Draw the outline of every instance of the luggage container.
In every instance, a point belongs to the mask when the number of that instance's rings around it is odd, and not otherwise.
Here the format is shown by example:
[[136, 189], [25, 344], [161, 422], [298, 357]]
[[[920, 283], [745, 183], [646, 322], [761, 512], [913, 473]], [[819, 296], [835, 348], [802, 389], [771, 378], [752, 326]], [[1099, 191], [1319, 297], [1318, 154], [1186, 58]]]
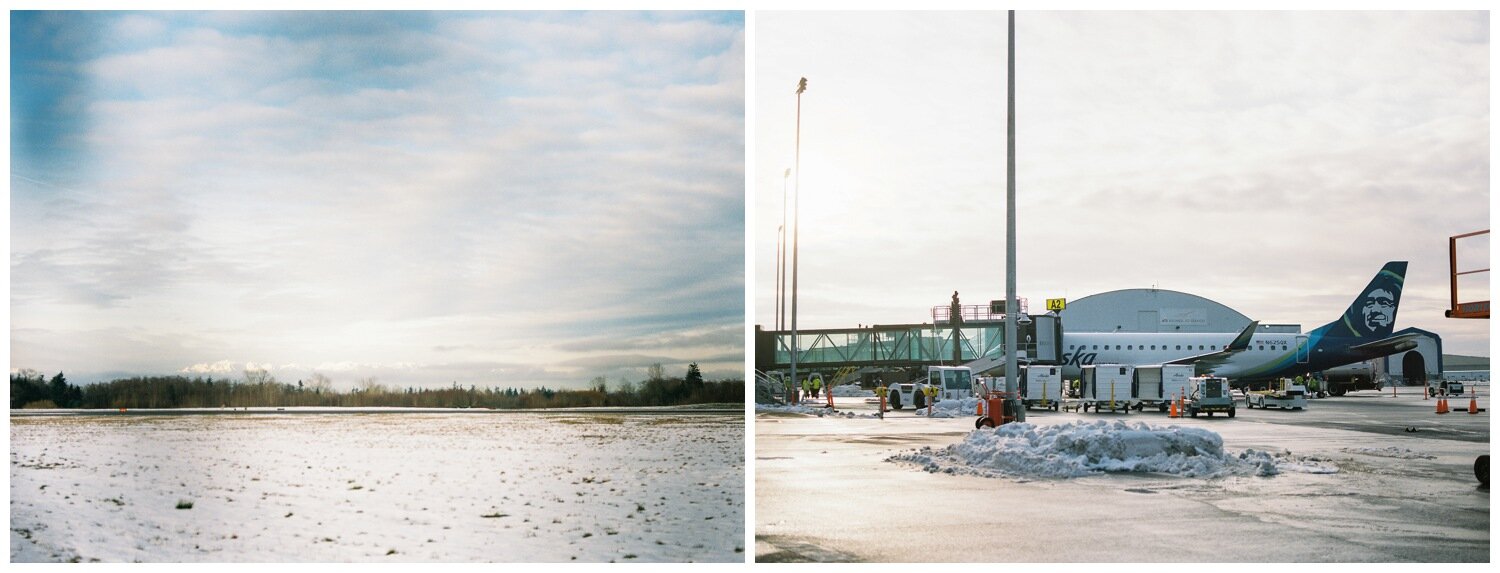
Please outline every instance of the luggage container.
[[1084, 365], [1081, 370], [1082, 409], [1086, 412], [1091, 408], [1097, 412], [1105, 410], [1129, 412], [1136, 404], [1134, 385], [1134, 366], [1115, 364]]
[[1188, 382], [1195, 372], [1195, 367], [1191, 365], [1170, 365], [1140, 366], [1135, 369], [1136, 392], [1135, 397], [1138, 401], [1137, 410], [1154, 405], [1160, 412], [1166, 412], [1171, 401], [1186, 396], [1188, 389]]
[[1057, 366], [1031, 365], [1021, 366], [1020, 386], [1019, 391], [1025, 408], [1030, 409], [1034, 407], [1044, 409], [1058, 410], [1062, 399], [1064, 383], [1061, 376], [1061, 367]]

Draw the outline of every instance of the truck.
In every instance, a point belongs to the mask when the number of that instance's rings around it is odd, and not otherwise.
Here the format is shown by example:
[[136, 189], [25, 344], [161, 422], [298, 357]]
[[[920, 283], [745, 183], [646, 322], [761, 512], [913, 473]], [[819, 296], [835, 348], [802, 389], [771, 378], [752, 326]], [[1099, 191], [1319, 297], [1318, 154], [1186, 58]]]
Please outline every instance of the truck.
[[1190, 417], [1197, 417], [1199, 413], [1206, 413], [1210, 418], [1215, 413], [1226, 413], [1232, 419], [1235, 415], [1235, 401], [1230, 390], [1229, 380], [1223, 377], [1211, 376], [1196, 376], [1189, 379], [1188, 391], [1185, 408]]
[[974, 392], [972, 369], [964, 366], [929, 366], [927, 378], [901, 383], [893, 383], [888, 386], [888, 399], [892, 408], [898, 411], [908, 404], [919, 409], [927, 406], [927, 399], [922, 390], [932, 385], [940, 390], [935, 400], [956, 400], [972, 396]]
[[1166, 412], [1171, 401], [1186, 396], [1189, 380], [1195, 373], [1195, 367], [1191, 365], [1170, 365], [1137, 366], [1135, 370], [1135, 395], [1139, 401], [1137, 409], [1141, 409], [1147, 406], [1155, 406], [1160, 412]]
[[1319, 376], [1322, 381], [1321, 385], [1331, 396], [1340, 397], [1351, 391], [1366, 390], [1381, 390], [1383, 386], [1382, 381], [1371, 361], [1367, 361], [1328, 369], [1322, 372]]
[[1134, 366], [1117, 364], [1084, 365], [1081, 369], [1081, 398], [1082, 408], [1086, 413], [1091, 407], [1096, 413], [1107, 409], [1112, 412], [1119, 411], [1127, 412], [1136, 405], [1134, 386]]
[[1034, 407], [1057, 411], [1062, 399], [1064, 382], [1061, 375], [1062, 367], [1053, 365], [1040, 365], [1034, 364], [1020, 367], [1019, 388], [1020, 396], [1025, 408], [1030, 409]]
[[1440, 379], [1431, 380], [1428, 385], [1427, 390], [1429, 397], [1446, 396], [1461, 396], [1466, 393], [1463, 381]]
[[1290, 379], [1282, 378], [1271, 384], [1269, 388], [1265, 390], [1250, 391], [1246, 393], [1247, 408], [1254, 408], [1258, 407], [1264, 409], [1274, 407], [1283, 409], [1302, 410], [1307, 406], [1307, 391], [1305, 386]]

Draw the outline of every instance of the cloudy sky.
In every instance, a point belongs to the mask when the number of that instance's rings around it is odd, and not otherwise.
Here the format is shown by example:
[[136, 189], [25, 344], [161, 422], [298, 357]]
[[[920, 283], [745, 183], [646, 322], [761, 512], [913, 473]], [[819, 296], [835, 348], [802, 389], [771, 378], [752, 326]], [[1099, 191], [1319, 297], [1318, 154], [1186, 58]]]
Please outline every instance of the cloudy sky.
[[596, 374], [640, 380], [647, 365], [658, 362], [677, 376], [696, 360], [709, 378], [740, 376], [743, 368], [745, 25], [741, 13], [16, 13], [11, 14], [11, 365], [86, 380], [136, 373], [217, 372], [237, 377], [245, 367], [266, 367], [285, 382], [320, 371], [345, 388], [370, 375], [387, 384], [581, 385]]
[[[1215, 13], [1021, 12], [1017, 16], [1018, 293], [1041, 309], [1044, 299], [1154, 286], [1210, 297], [1262, 322], [1300, 324], [1307, 330], [1335, 319], [1386, 261], [1411, 261], [1397, 327], [1415, 326], [1441, 334], [1447, 353], [1488, 355], [1488, 321], [1448, 320], [1448, 236], [1489, 228], [1489, 15], [1458, 12]], [[957, 289], [968, 305], [1005, 296], [1005, 13], [760, 13], [755, 23], [753, 210], [754, 323], [774, 325], [776, 229], [782, 218], [783, 169], [793, 165], [798, 77], [810, 80], [802, 104], [799, 326], [807, 329], [922, 322]], [[1466, 242], [1465, 268], [1488, 268], [1488, 239]], [[1487, 281], [1478, 282], [1473, 299], [1487, 298]]]

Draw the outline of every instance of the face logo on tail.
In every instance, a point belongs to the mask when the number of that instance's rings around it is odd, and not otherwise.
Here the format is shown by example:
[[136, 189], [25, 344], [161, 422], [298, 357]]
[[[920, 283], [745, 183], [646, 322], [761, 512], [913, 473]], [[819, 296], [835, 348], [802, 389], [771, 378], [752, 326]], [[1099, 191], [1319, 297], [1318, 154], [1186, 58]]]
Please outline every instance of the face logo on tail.
[[1340, 319], [1319, 329], [1323, 333], [1338, 337], [1371, 338], [1384, 338], [1392, 333], [1402, 291], [1407, 262], [1393, 261], [1386, 264], [1365, 287], [1362, 294], [1347, 307]]
[[1362, 304], [1363, 326], [1366, 331], [1373, 333], [1390, 328], [1393, 324], [1396, 305], [1395, 293], [1385, 288], [1375, 288], [1364, 295]]

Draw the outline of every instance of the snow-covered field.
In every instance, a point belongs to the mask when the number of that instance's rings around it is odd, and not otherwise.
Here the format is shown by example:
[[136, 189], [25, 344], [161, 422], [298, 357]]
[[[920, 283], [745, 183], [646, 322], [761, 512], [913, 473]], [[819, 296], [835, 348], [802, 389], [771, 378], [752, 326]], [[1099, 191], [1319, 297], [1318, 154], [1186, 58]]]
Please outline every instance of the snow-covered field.
[[411, 562], [566, 561], [743, 561], [745, 510], [744, 418], [736, 415], [506, 414], [478, 415], [389, 413], [256, 415], [11, 417], [11, 560], [136, 562], [223, 561]]

